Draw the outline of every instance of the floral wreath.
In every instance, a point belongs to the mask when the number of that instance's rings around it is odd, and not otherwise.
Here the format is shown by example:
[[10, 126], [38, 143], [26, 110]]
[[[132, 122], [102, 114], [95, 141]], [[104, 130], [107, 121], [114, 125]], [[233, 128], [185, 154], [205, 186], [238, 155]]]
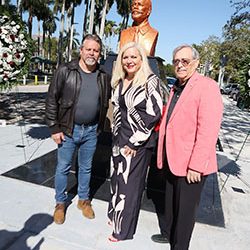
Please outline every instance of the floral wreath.
[[10, 88], [13, 84], [17, 83], [17, 79], [23, 76], [27, 71], [29, 67], [29, 63], [32, 52], [31, 39], [29, 39], [24, 23], [15, 15], [11, 15], [11, 16], [7, 14], [0, 16], [0, 89]]

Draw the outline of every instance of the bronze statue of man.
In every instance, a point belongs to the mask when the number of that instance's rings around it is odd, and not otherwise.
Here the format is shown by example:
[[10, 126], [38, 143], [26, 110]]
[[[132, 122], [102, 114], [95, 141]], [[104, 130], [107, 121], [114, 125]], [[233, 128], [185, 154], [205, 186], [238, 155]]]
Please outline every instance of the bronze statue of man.
[[120, 38], [120, 49], [125, 44], [129, 42], [138, 42], [145, 50], [148, 56], [154, 56], [158, 35], [158, 31], [151, 27], [148, 20], [149, 17], [152, 9], [152, 5], [151, 0], [133, 0], [132, 3], [132, 16], [133, 22], [132, 27], [130, 27], [124, 30], [122, 30]]

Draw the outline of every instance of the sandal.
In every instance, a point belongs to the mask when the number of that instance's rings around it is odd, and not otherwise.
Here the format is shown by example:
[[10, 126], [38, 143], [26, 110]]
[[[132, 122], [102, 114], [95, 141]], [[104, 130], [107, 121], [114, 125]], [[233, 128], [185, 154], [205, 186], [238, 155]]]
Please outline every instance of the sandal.
[[111, 242], [119, 242], [119, 240], [115, 238], [111, 235], [111, 236], [108, 237], [108, 240]]

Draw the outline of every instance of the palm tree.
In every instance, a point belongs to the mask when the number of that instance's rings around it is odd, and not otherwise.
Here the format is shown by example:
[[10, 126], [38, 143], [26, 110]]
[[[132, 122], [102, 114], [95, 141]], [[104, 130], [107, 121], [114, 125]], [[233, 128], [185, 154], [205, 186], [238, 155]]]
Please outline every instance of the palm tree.
[[[75, 49], [79, 48], [80, 42], [76, 37], [79, 36], [79, 33], [75, 31], [77, 30], [75, 28], [73, 31], [72, 47], [73, 50], [77, 50]], [[68, 45], [68, 38], [67, 33], [63, 38], [63, 51], [67, 51]], [[66, 53], [65, 56], [66, 57], [67, 57]]]
[[102, 11], [102, 15], [101, 19], [100, 30], [99, 34], [100, 38], [102, 38], [104, 34], [104, 30], [105, 26], [106, 16], [112, 6], [114, 2], [114, 0], [105, 0], [104, 7]]
[[48, 39], [48, 54], [47, 56], [49, 60], [51, 57], [51, 38], [52, 34], [56, 31], [57, 26], [56, 25], [56, 20], [59, 20], [55, 14], [50, 10], [52, 9], [48, 9], [48, 12], [46, 16], [44, 17], [42, 27], [43, 25], [43, 45], [42, 54], [45, 58], [45, 48], [44, 44], [46, 35], [47, 33]]
[[0, 0], [0, 5], [5, 6], [3, 5], [7, 5], [9, 1], [7, 0]]
[[[85, 32], [92, 33], [98, 33], [101, 38], [103, 37], [105, 24], [106, 16], [112, 6], [114, 2], [114, 0], [90, 0], [92, 1], [85, 0], [85, 6], [86, 4], [85, 11], [83, 29], [83, 36], [87, 33]], [[89, 11], [89, 4], [90, 6], [90, 14]]]
[[[118, 14], [122, 16], [123, 18], [121, 25], [121, 29], [120, 32], [123, 29], [127, 28], [128, 24], [129, 16], [131, 12], [131, 8], [132, 0], [116, 0], [117, 6], [117, 10]], [[119, 31], [119, 35], [118, 42], [120, 39], [120, 33]]]
[[67, 0], [57, 0], [55, 1], [54, 10], [56, 13], [60, 11], [61, 16], [60, 19], [60, 30], [59, 34], [58, 49], [57, 66], [60, 64], [61, 64], [63, 56], [62, 58], [62, 54], [63, 52], [62, 49], [62, 41], [64, 33], [64, 26], [65, 8], [65, 1]]
[[21, 4], [21, 0], [17, 0], [16, 3], [17, 8], [17, 12], [20, 16], [22, 20], [22, 13]]
[[[66, 34], [67, 42], [68, 46], [66, 46], [66, 61], [70, 61], [71, 59], [71, 51], [70, 46], [72, 46], [71, 41], [71, 34], [73, 34], [74, 26], [74, 18], [75, 12], [74, 1], [70, 2], [70, 6], [68, 7], [66, 3], [67, 15], [67, 23]], [[69, 3], [68, 1], [67, 3]]]
[[[85, 10], [83, 26], [83, 38], [86, 33], [86, 32], [91, 33], [98, 33], [101, 38], [102, 38], [105, 32], [104, 30], [105, 28], [106, 16], [108, 12], [112, 6], [114, 2], [114, 0], [85, 0], [84, 2], [85, 6]], [[127, 28], [128, 24], [129, 16], [131, 11], [130, 9], [132, 0], [116, 0], [117, 6], [117, 12], [123, 17], [122, 24], [118, 27], [120, 27], [119, 31], [120, 31], [125, 28]], [[118, 29], [117, 27], [116, 32], [117, 34]], [[120, 38], [119, 36], [118, 41]]]
[[21, 8], [25, 11], [28, 11], [29, 15], [28, 20], [28, 26], [29, 36], [32, 37], [32, 26], [33, 18], [35, 15], [35, 10], [39, 9], [43, 2], [42, 0], [21, 0], [21, 5], [20, 3]]
[[93, 32], [94, 23], [95, 11], [95, 1], [97, 0], [91, 0], [90, 14], [89, 17], [89, 24], [88, 33], [92, 34]]
[[106, 39], [111, 38], [112, 36], [116, 34], [117, 29], [117, 25], [115, 21], [107, 20], [106, 21], [104, 32], [105, 41], [104, 48], [104, 58], [106, 58], [107, 52], [109, 52], [111, 49], [111, 39], [109, 39], [109, 41], [107, 45]]
[[66, 6], [68, 22], [67, 29], [66, 33], [68, 38], [68, 45], [66, 51], [67, 49], [67, 56], [66, 54], [67, 61], [70, 61], [71, 59], [72, 48], [73, 44], [74, 30], [74, 21], [75, 7], [81, 4], [82, 0], [72, 0], [66, 2]]
[[83, 33], [82, 31], [83, 37], [84, 37], [87, 31], [87, 26], [88, 14], [89, 4], [89, 0], [84, 0], [85, 8], [84, 16], [83, 21]]
[[[41, 49], [40, 36], [41, 38], [40, 33], [41, 33], [40, 30], [40, 21], [42, 20], [46, 20], [47, 16], [50, 14], [49, 3], [51, 3], [51, 1], [49, 0], [45, 0], [47, 1], [43, 1], [39, 8], [35, 10], [35, 13], [34, 11], [36, 18], [37, 16], [38, 24], [38, 36], [37, 40], [38, 44], [38, 55], [40, 55]], [[43, 41], [41, 42], [44, 42], [44, 37], [43, 35]], [[43, 33], [44, 35], [44, 30]]]

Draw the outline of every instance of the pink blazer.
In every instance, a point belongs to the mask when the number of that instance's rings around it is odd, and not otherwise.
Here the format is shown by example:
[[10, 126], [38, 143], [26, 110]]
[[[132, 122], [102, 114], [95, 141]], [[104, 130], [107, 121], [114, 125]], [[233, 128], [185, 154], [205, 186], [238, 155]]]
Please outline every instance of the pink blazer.
[[162, 120], [159, 131], [158, 149], [157, 156], [157, 165], [159, 169], [163, 167], [164, 148], [166, 151], [169, 167], [172, 173], [177, 176], [186, 176], [188, 168], [199, 172], [206, 175], [217, 171], [216, 144], [221, 123], [223, 108], [222, 100], [219, 88], [217, 84], [214, 80], [203, 76], [196, 72], [195, 72], [189, 80], [180, 97], [172, 113], [166, 128], [166, 118], [168, 111], [169, 105], [173, 96], [173, 90], [171, 90], [169, 100], [167, 105], [167, 109]]

